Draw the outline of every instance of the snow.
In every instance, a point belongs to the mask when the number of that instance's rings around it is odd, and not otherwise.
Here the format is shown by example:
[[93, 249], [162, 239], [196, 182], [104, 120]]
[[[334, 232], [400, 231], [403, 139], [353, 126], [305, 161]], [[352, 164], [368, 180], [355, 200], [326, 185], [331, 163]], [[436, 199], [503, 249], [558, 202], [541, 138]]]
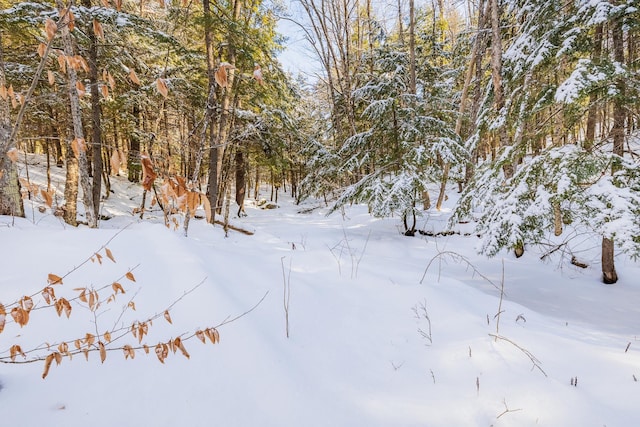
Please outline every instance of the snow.
[[[328, 209], [318, 201], [297, 207], [281, 192], [278, 209], [262, 210], [255, 201], [247, 200], [248, 217], [231, 219], [235, 226], [254, 232], [253, 236], [208, 225], [201, 218], [190, 221], [189, 235], [164, 226], [157, 207], [141, 220], [130, 212], [140, 205], [142, 190], [122, 177], [114, 177], [112, 196], [104, 203], [103, 214], [114, 218], [102, 221], [98, 230], [66, 226], [47, 209], [41, 214], [42, 200], [26, 201], [27, 219], [0, 217], [0, 300], [7, 306], [24, 295], [39, 294], [50, 272], [64, 277], [62, 285], [55, 285], [56, 296], [74, 297], [79, 287], [107, 288], [99, 293], [106, 300], [114, 281], [120, 282], [127, 293], [99, 307], [96, 317], [76, 299], [70, 318], [59, 318], [38, 295], [30, 323], [22, 329], [10, 320], [0, 337], [0, 357], [6, 358], [10, 345], [20, 344], [24, 350], [98, 333], [158, 314], [144, 340], [150, 345], [219, 324], [220, 344], [202, 344], [196, 339], [183, 341], [191, 358], [171, 353], [164, 363], [138, 349], [134, 360], [125, 360], [121, 350], [108, 352], [103, 365], [97, 352], [65, 359], [42, 380], [44, 362], [0, 365], [0, 411], [5, 425], [40, 426], [186, 425], [193, 426], [526, 426], [639, 425], [640, 338], [640, 266], [624, 257], [615, 258], [620, 281], [611, 287], [600, 283], [598, 241], [584, 236], [579, 257], [590, 265], [587, 269], [576, 268], [558, 251], [542, 260], [534, 248], [518, 260], [506, 251], [489, 260], [472, 251], [478, 237], [464, 233], [441, 237], [402, 237], [398, 219], [372, 219], [365, 206], [353, 205], [326, 217]], [[457, 195], [452, 187], [442, 212], [428, 210], [419, 226], [438, 232], [445, 227]], [[30, 156], [29, 173], [32, 181], [44, 185], [43, 159]], [[52, 178], [59, 200], [64, 179], [61, 169], [54, 168]], [[285, 332], [285, 284], [290, 288], [288, 339]], [[129, 335], [114, 342], [113, 347], [139, 342]], [[102, 263], [86, 261], [97, 251], [103, 255]], [[161, 314], [172, 304], [170, 325]], [[109, 248], [116, 262], [107, 259], [103, 245]], [[135, 274], [135, 283], [123, 276], [128, 270]], [[122, 310], [133, 299], [137, 310]]]

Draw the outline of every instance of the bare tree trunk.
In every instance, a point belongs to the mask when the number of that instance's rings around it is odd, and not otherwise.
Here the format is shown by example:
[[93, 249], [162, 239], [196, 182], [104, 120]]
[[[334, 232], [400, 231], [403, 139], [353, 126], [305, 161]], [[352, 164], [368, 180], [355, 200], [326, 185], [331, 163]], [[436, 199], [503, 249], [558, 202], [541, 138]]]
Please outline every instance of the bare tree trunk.
[[[622, 158], [624, 154], [625, 124], [626, 120], [625, 103], [626, 83], [623, 78], [618, 77], [616, 81], [616, 86], [618, 93], [614, 99], [613, 110], [613, 125], [611, 132], [613, 143], [613, 154]], [[602, 264], [603, 282], [606, 284], [613, 284], [617, 282], [618, 278], [615, 268], [614, 251], [614, 240], [603, 235], [602, 246]], [[614, 60], [623, 65], [625, 57], [622, 22], [620, 18], [616, 18], [612, 23], [612, 36]], [[611, 173], [614, 174], [619, 168], [615, 160], [613, 161]]]
[[[583, 145], [587, 151], [591, 151], [592, 148], [595, 141], [595, 133], [598, 111], [598, 92], [594, 92], [590, 94], [588, 115], [587, 119], [585, 140]], [[594, 42], [594, 48], [592, 58], [594, 63], [599, 64], [600, 62], [602, 52], [603, 30], [603, 24], [598, 24], [595, 29]]]
[[66, 223], [74, 226], [78, 226], [77, 217], [78, 180], [78, 160], [71, 149], [69, 141], [66, 141], [66, 176], [64, 192], [65, 202], [63, 209], [63, 218]]
[[[92, 115], [91, 113], [92, 133], [92, 156], [93, 178], [92, 180], [94, 209], [97, 216], [100, 211], [100, 205], [102, 185], [103, 166], [102, 155], [101, 109], [100, 104], [100, 94], [98, 86], [98, 41], [96, 36], [93, 31], [92, 24], [87, 22], [86, 32], [89, 38], [89, 72], [91, 103]], [[91, 8], [91, 0], [83, 0], [83, 5], [87, 8]]]
[[238, 217], [246, 216], [244, 208], [244, 204], [246, 188], [246, 174], [244, 154], [239, 146], [235, 156], [235, 199], [238, 206]]
[[[503, 108], [505, 104], [504, 99], [502, 76], [502, 39], [500, 25], [500, 10], [498, 0], [490, 0], [491, 14], [492, 42], [491, 65], [494, 101], [494, 108], [497, 115], [503, 114]], [[498, 131], [497, 137], [498, 147], [503, 148], [509, 145], [508, 137], [505, 126], [501, 125]], [[506, 179], [512, 178], [514, 172], [514, 165], [510, 163], [506, 163], [503, 167], [503, 171]]]
[[[21, 217], [25, 217], [23, 202], [21, 196], [16, 164], [10, 160], [7, 154], [11, 149], [15, 148], [15, 144], [11, 137], [13, 132], [11, 124], [8, 101], [0, 97], [0, 215], [8, 215]], [[2, 31], [0, 31], [0, 85], [5, 86], [5, 73], [2, 40]]]
[[[71, 64], [67, 64], [68, 86], [68, 93], [70, 102], [75, 144], [77, 144], [76, 154], [78, 158], [79, 168], [80, 184], [82, 188], [82, 198], [85, 211], [85, 216], [87, 223], [90, 228], [97, 228], [97, 217], [93, 197], [93, 190], [89, 174], [86, 147], [82, 122], [82, 117], [77, 86], [78, 81], [76, 71]], [[65, 55], [70, 58], [74, 56], [73, 46], [68, 24], [68, 20], [62, 23], [61, 33]], [[63, 7], [62, 2], [58, 0], [58, 6], [62, 11]]]

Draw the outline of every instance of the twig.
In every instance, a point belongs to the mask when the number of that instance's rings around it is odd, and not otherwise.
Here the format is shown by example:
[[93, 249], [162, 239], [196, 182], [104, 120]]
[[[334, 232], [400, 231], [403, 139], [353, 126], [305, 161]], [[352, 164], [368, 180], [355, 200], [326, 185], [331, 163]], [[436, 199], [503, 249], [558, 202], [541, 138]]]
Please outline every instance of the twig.
[[521, 351], [530, 359], [533, 364], [533, 368], [537, 368], [546, 378], [548, 376], [544, 370], [540, 367], [541, 362], [528, 350], [520, 346], [511, 340], [503, 336], [498, 335], [494, 334], [489, 334], [489, 336], [494, 337], [497, 341], [498, 339], [503, 340], [513, 345]]

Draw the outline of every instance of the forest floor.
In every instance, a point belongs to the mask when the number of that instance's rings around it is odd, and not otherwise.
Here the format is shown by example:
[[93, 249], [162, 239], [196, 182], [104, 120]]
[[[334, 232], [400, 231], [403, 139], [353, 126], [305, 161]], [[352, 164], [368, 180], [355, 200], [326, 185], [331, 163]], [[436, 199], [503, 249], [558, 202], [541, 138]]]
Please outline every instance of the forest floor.
[[[599, 239], [571, 229], [545, 247], [530, 247], [519, 260], [506, 251], [491, 260], [476, 254], [472, 223], [458, 226], [459, 235], [403, 237], [398, 218], [380, 219], [370, 217], [365, 206], [355, 205], [327, 216], [328, 208], [315, 200], [296, 205], [282, 193], [276, 209], [261, 209], [256, 200], [247, 200], [247, 217], [230, 219], [233, 225], [254, 233], [247, 235], [193, 219], [186, 238], [181, 227], [165, 227], [162, 213], [156, 206], [141, 219], [131, 212], [141, 204], [142, 190], [122, 177], [113, 177], [113, 192], [103, 205], [100, 229], [74, 228], [63, 223], [39, 197], [25, 201], [27, 218], [0, 217], [0, 301], [6, 306], [29, 294], [36, 305], [23, 329], [9, 319], [0, 339], [0, 357], [6, 357], [12, 345], [20, 345], [28, 360], [55, 351], [59, 342], [112, 333], [103, 364], [98, 352], [65, 357], [42, 378], [45, 363], [0, 364], [0, 418], [4, 425], [85, 427], [114, 426], [401, 426], [640, 426], [640, 264], [621, 256], [616, 257], [619, 283], [607, 286], [600, 282]], [[423, 231], [434, 234], [444, 229], [457, 194], [452, 187], [443, 211], [427, 211], [417, 224]], [[59, 315], [40, 295], [50, 273], [62, 277], [62, 285], [53, 285], [57, 297], [70, 299], [71, 316]], [[160, 363], [154, 351], [156, 344], [180, 337], [189, 359], [178, 349]], [[29, 179], [41, 187], [47, 182], [42, 157], [30, 156]], [[92, 311], [78, 297], [83, 288], [96, 291], [102, 304]], [[192, 334], [216, 326], [221, 342], [203, 344]], [[127, 332], [132, 324], [150, 319], [148, 333], [141, 341]], [[54, 168], [51, 179], [59, 201], [64, 180], [63, 170]], [[150, 345], [149, 355], [140, 349], [126, 361], [122, 345], [140, 346], [140, 342]], [[112, 301], [106, 301], [115, 291], [114, 282], [123, 286]], [[575, 255], [587, 268], [570, 264]], [[19, 175], [27, 176], [24, 162]]]

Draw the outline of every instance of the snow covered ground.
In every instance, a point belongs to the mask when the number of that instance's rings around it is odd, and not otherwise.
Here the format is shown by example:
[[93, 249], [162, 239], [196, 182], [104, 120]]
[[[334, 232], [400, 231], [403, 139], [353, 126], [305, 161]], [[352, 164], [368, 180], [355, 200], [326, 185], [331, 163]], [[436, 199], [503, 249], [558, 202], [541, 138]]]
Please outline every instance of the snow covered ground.
[[[27, 219], [0, 217], [0, 301], [6, 306], [26, 295], [35, 295], [29, 324], [22, 328], [9, 319], [0, 339], [0, 357], [6, 357], [12, 344], [27, 350], [85, 337], [118, 330], [157, 315], [143, 341], [151, 347], [150, 355], [138, 349], [133, 360], [125, 360], [122, 350], [108, 351], [103, 364], [97, 351], [64, 359], [42, 380], [44, 362], [0, 365], [0, 415], [3, 425], [30, 426], [358, 426], [640, 426], [640, 265], [621, 256], [616, 260], [620, 281], [614, 286], [601, 285], [598, 242], [576, 234], [569, 243], [588, 268], [578, 268], [559, 250], [541, 260], [542, 251], [533, 248], [517, 260], [509, 252], [490, 260], [475, 254], [476, 237], [462, 235], [404, 237], [399, 232], [398, 219], [373, 219], [364, 206], [354, 206], [327, 217], [324, 205], [310, 202], [298, 207], [282, 196], [278, 209], [264, 210], [249, 200], [246, 218], [232, 218], [232, 224], [254, 232], [252, 236], [207, 225], [202, 219], [191, 220], [188, 237], [163, 225], [161, 212], [156, 209], [141, 220], [130, 212], [140, 205], [142, 190], [118, 176], [102, 213], [114, 218], [102, 221], [98, 230], [65, 226], [39, 199], [27, 203]], [[73, 299], [70, 318], [59, 317], [40, 295], [50, 273], [63, 277], [63, 284], [54, 286], [56, 296], [71, 299], [79, 295], [77, 288], [98, 289], [103, 301], [113, 294], [112, 282], [120, 283], [126, 293], [90, 312], [85, 303]], [[191, 358], [172, 352], [161, 365], [152, 347], [180, 335]], [[448, 216], [446, 212], [428, 212], [418, 225], [429, 231], [441, 231]], [[216, 326], [221, 336], [218, 345], [187, 338], [197, 330]], [[43, 185], [42, 159], [31, 156], [29, 171], [32, 181]], [[111, 346], [138, 345], [138, 339], [128, 334], [112, 341]], [[62, 170], [54, 170], [53, 185], [62, 190]], [[43, 350], [27, 354], [27, 359], [49, 353]], [[169, 306], [171, 325], [162, 315]], [[112, 252], [115, 263], [108, 259], [104, 245]], [[286, 331], [287, 288], [289, 338]], [[456, 199], [452, 189], [448, 209]], [[130, 270], [136, 282], [124, 277]]]

